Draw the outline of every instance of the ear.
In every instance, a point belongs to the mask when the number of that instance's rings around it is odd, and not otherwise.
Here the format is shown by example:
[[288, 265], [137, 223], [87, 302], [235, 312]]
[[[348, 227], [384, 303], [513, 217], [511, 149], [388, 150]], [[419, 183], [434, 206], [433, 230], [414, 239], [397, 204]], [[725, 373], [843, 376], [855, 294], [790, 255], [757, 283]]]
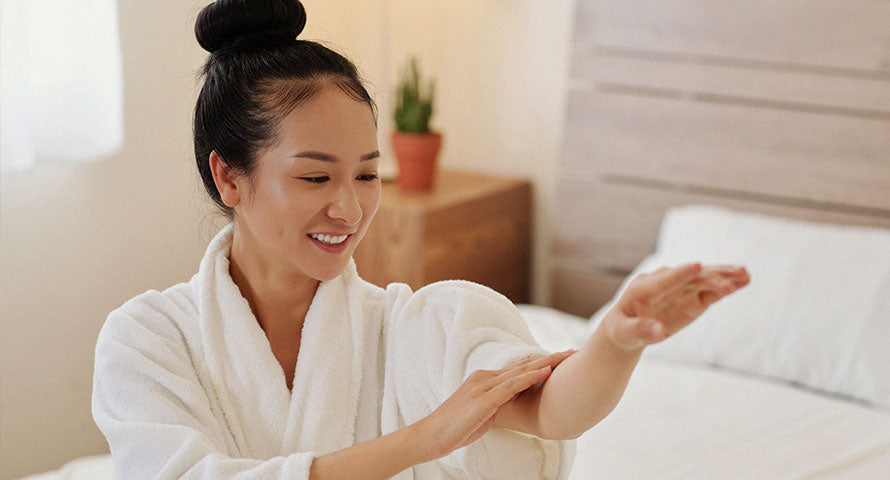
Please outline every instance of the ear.
[[238, 185], [235, 180], [235, 176], [231, 170], [220, 155], [214, 149], [209, 156], [209, 164], [216, 187], [224, 204], [233, 209], [240, 202], [241, 192]]

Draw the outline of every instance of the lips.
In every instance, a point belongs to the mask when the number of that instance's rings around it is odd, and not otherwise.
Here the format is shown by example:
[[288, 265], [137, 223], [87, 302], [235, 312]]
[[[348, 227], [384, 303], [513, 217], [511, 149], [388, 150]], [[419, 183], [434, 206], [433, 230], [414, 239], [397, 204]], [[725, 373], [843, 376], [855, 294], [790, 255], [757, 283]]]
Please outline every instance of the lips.
[[[347, 247], [352, 237], [352, 233], [346, 234], [346, 238], [341, 242], [337, 244], [328, 244], [316, 238], [313, 238], [312, 234], [308, 234], [307, 236], [313, 244], [322, 250], [329, 253], [338, 253], [344, 251]], [[325, 234], [324, 238], [329, 238], [336, 235]], [[322, 234], [317, 234], [315, 235], [319, 236]]]
[[307, 235], [310, 236], [309, 237], [320, 241], [325, 244], [334, 245], [338, 244], [345, 240], [351, 233], [338, 234], [322, 233], [311, 233]]

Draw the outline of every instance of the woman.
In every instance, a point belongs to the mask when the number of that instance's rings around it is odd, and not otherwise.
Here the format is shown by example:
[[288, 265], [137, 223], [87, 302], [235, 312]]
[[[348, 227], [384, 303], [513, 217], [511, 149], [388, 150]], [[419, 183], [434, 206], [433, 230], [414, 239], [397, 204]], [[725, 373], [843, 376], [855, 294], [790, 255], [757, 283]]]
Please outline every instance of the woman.
[[601, 420], [617, 403], [643, 348], [683, 328], [714, 302], [748, 283], [744, 268], [685, 266], [638, 277], [581, 350], [549, 354], [536, 345], [514, 306], [500, 294], [466, 281], [439, 282], [414, 292], [402, 283], [382, 289], [359, 279], [351, 257], [376, 212], [380, 198], [375, 107], [349, 60], [316, 43], [296, 40], [306, 22], [305, 10], [297, 0], [218, 1], [202, 9], [195, 26], [199, 44], [211, 53], [204, 68], [205, 82], [197, 100], [194, 129], [197, 165], [209, 195], [233, 221], [212, 240], [194, 278], [161, 292], [147, 291], [110, 313], [97, 341], [92, 414], [108, 440], [119, 478], [351, 478], [567, 478], [573, 457], [573, 439]]

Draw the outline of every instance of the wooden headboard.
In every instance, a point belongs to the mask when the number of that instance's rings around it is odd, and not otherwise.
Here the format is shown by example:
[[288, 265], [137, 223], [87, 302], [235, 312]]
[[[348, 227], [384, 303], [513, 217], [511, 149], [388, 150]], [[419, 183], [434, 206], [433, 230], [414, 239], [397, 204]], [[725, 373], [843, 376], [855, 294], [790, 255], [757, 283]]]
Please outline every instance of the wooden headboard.
[[563, 146], [558, 170], [549, 271], [551, 306], [575, 314], [589, 316], [613, 295], [620, 283], [639, 261], [652, 252], [664, 211], [673, 206], [706, 203], [741, 210], [816, 221], [890, 227], [890, 1], [787, 0], [744, 2], [725, 0], [578, 0]]

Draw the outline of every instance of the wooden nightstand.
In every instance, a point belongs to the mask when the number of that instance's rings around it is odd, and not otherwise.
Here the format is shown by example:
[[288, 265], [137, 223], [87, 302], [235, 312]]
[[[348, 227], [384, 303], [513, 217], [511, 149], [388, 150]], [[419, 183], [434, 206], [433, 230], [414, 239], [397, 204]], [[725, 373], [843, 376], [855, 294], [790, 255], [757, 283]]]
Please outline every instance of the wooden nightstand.
[[361, 278], [380, 286], [393, 282], [408, 283], [414, 290], [438, 280], [465, 279], [485, 285], [505, 295], [515, 303], [529, 302], [530, 272], [530, 236], [531, 184], [526, 180], [500, 177], [457, 171], [439, 170], [433, 189], [427, 192], [405, 192], [394, 182], [384, 182], [380, 207], [366, 235], [353, 255]]

